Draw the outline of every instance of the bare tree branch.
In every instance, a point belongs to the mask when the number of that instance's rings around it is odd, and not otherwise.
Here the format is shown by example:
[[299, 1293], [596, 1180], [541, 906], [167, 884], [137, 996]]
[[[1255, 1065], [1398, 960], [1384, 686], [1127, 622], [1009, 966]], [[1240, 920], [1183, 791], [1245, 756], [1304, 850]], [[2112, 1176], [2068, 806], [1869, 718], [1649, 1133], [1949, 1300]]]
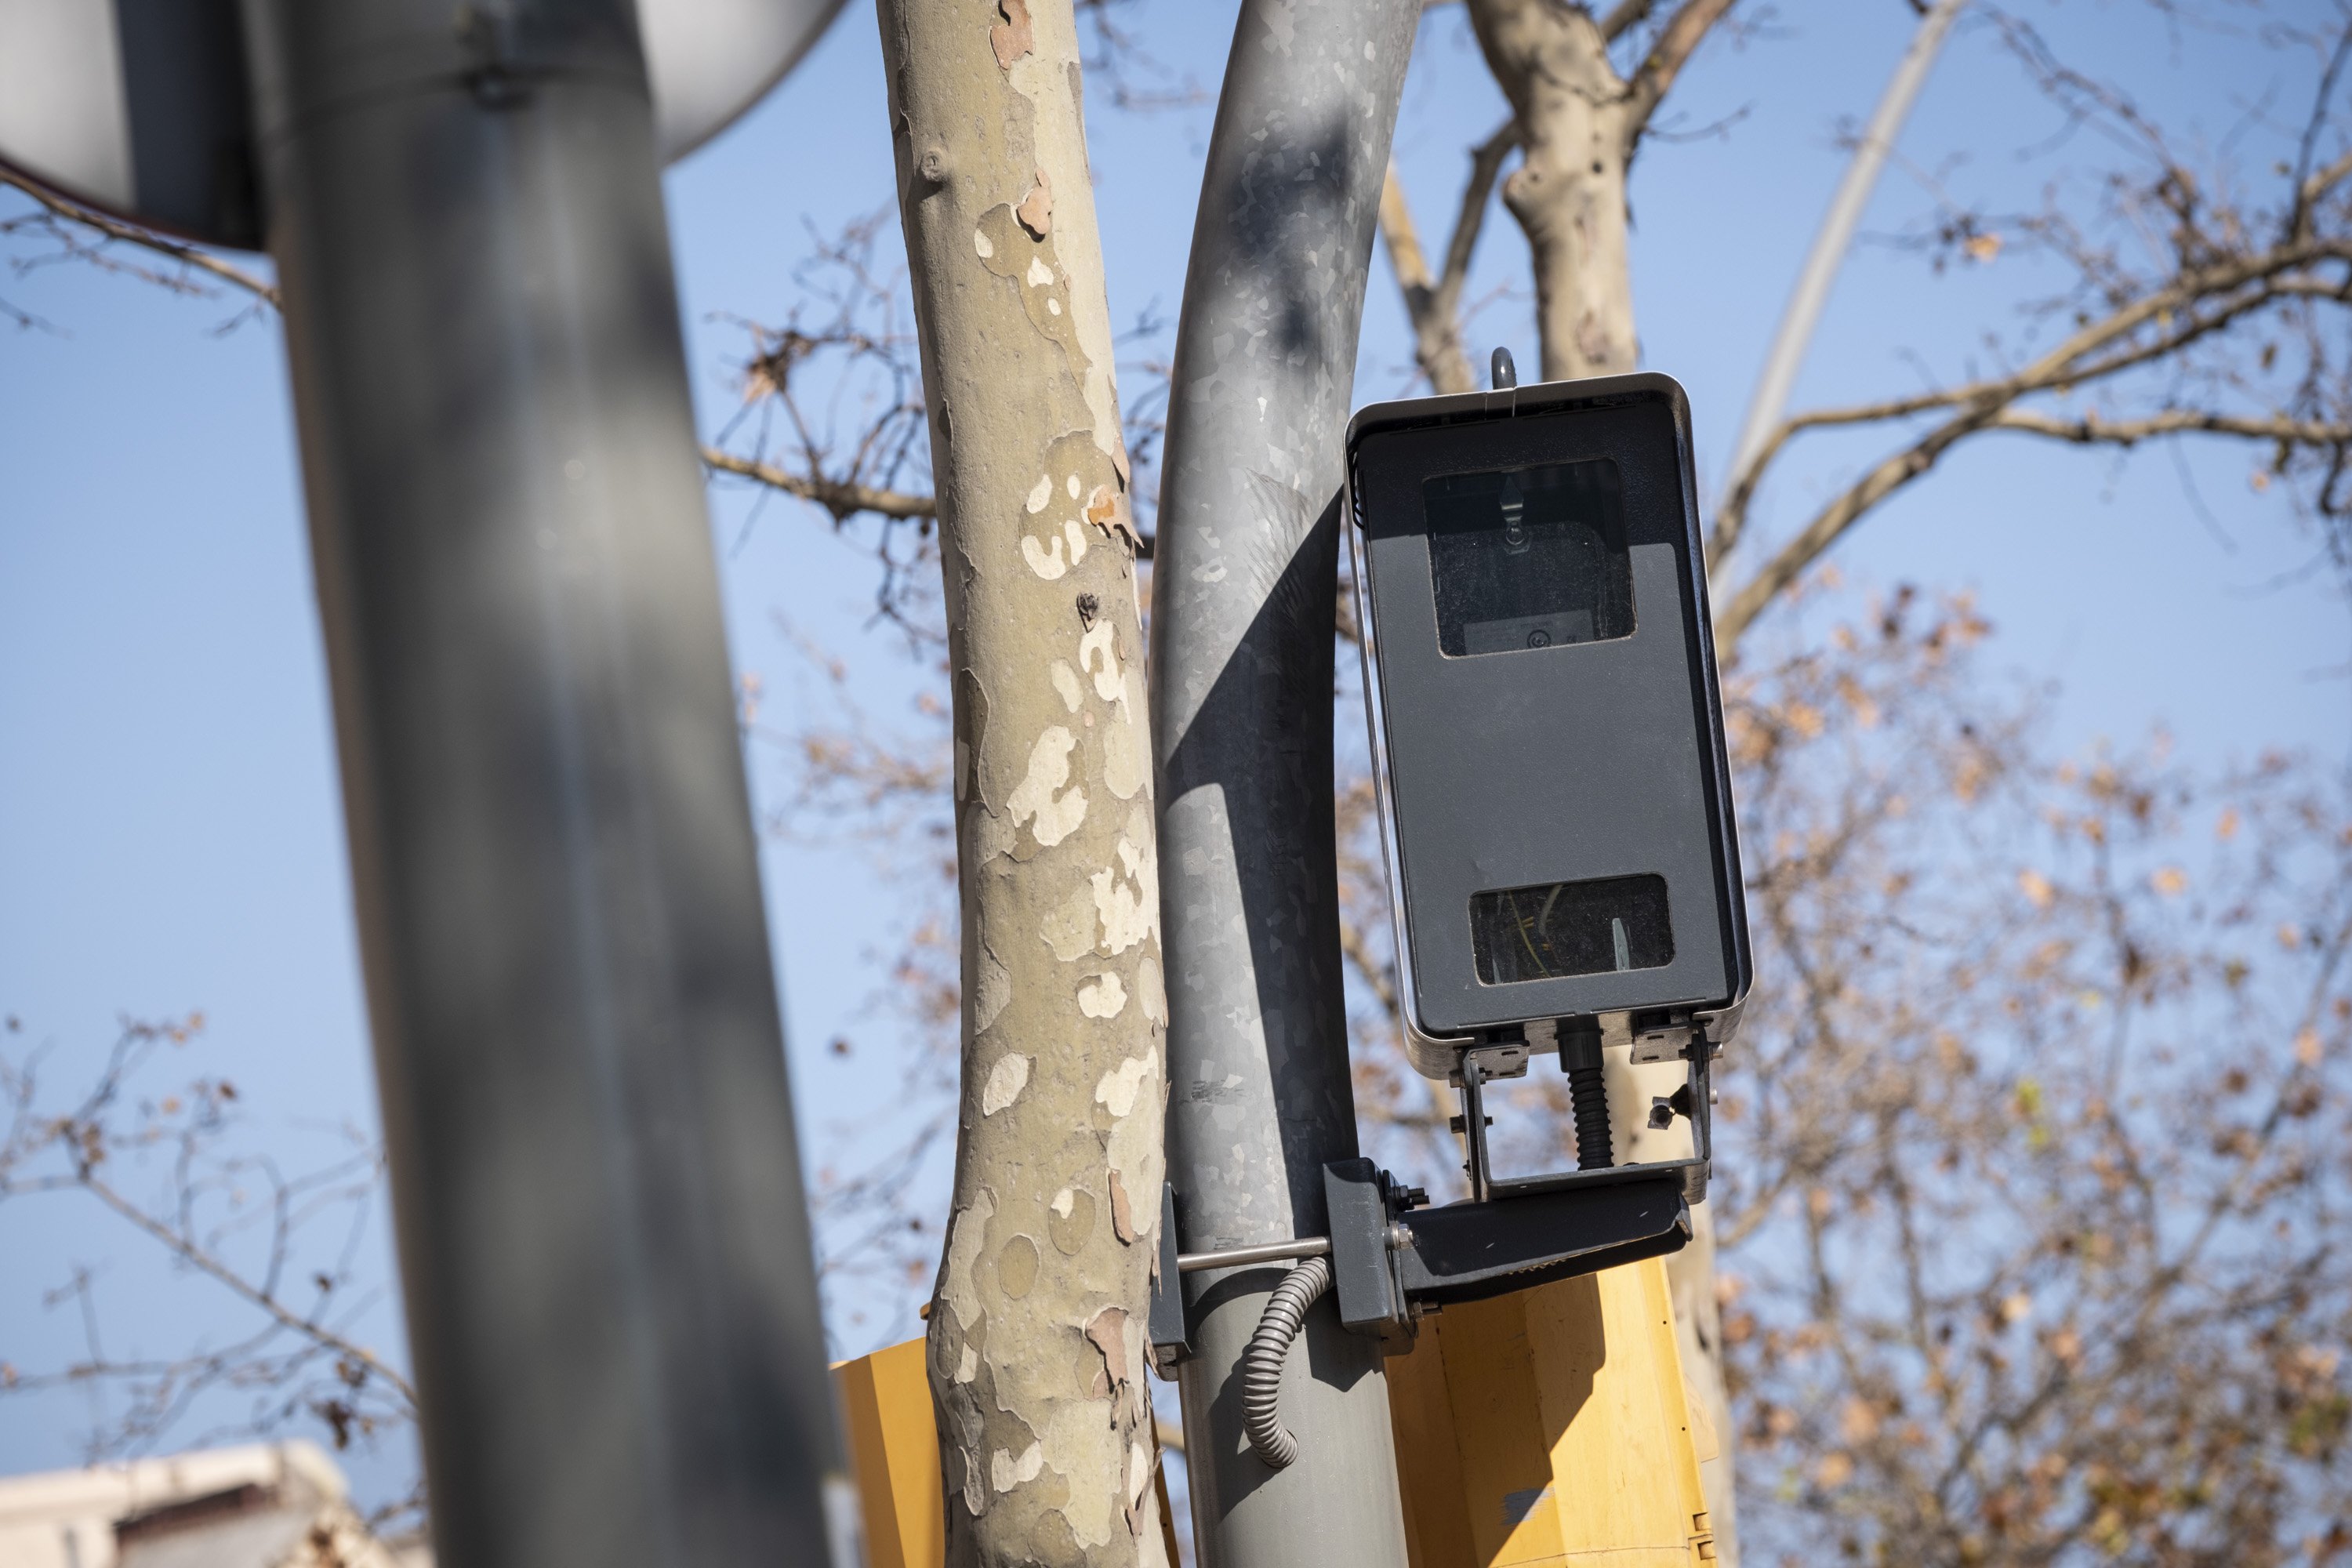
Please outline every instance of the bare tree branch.
[[1490, 197], [1503, 161], [1520, 144], [1521, 132], [1515, 119], [1501, 125], [1472, 152], [1472, 174], [1464, 190], [1452, 235], [1449, 238], [1440, 288], [1449, 291], [1448, 300], [1458, 302], [1483, 226]]
[[1725, 490], [1734, 490], [1749, 479], [1761, 444], [1785, 415], [1788, 394], [1807, 354], [1814, 330], [1852, 245], [1854, 230], [1874, 193], [1885, 163], [1966, 0], [1936, 0], [1925, 16], [1894, 70], [1841, 178], [1790, 296], [1735, 439]]
[[[774, 463], [742, 457], [706, 445], [699, 452], [708, 468], [753, 480], [824, 508], [840, 521], [864, 511], [894, 521], [935, 521], [935, 498], [827, 476], [813, 462], [808, 473], [796, 473]], [[55, 217], [88, 229], [110, 241], [138, 247], [194, 269], [275, 308], [281, 303], [277, 287], [198, 247], [119, 219], [51, 192], [5, 167], [0, 167], [0, 184], [23, 192]], [[783, 372], [761, 366], [756, 373], [781, 384]], [[172, 279], [149, 274], [151, 280], [171, 285]], [[867, 447], [877, 437], [868, 431]]]
[[1903, 450], [1881, 461], [1822, 509], [1806, 527], [1726, 602], [1714, 619], [1717, 647], [1729, 655], [1756, 618], [1857, 521], [1897, 490], [1925, 475], [1955, 443], [1992, 423], [1998, 411], [1989, 409], [1951, 419]]
[[1410, 301], [1414, 296], [1426, 297], [1433, 292], [1434, 284], [1426, 261], [1395, 164], [1392, 159], [1386, 172], [1379, 213], [1379, 226], [1394, 271]]
[[2305, 208], [2318, 200], [2348, 176], [2352, 176], [2352, 152], [2347, 153], [2305, 181], [2299, 188], [2299, 198]]
[[2033, 434], [2080, 444], [2101, 444], [2128, 447], [2151, 438], [2189, 433], [2222, 435], [2255, 440], [2316, 447], [2352, 443], [2352, 424], [2317, 422], [2281, 416], [2242, 416], [2184, 408], [2131, 419], [2109, 420], [2092, 414], [2072, 420], [2012, 410], [2003, 411], [1986, 428]]
[[[203, 273], [274, 307], [280, 303], [277, 287], [203, 248], [121, 220], [52, 192], [4, 166], [0, 166], [0, 184], [26, 195], [53, 216], [94, 231], [105, 239], [141, 247]], [[171, 286], [171, 279], [151, 275], [151, 280]]]
[[[1629, 163], [1638, 142], [1662, 100], [1702, 40], [1730, 9], [1736, 0], [1686, 0], [1664, 27], [1649, 53], [1627, 84], [1627, 104], [1623, 130], [1623, 155]], [[1604, 37], [1613, 37], [1605, 20], [1602, 26]], [[1613, 11], [1609, 20], [1613, 21], [1619, 13]], [[1622, 12], [1633, 0], [1618, 8]]]
[[[2021, 397], [2042, 391], [2074, 388], [2169, 355], [2263, 307], [2291, 297], [2352, 301], [2352, 273], [2344, 279], [2283, 276], [2324, 260], [2352, 262], [2352, 241], [2300, 243], [2194, 273], [2133, 300], [2100, 321], [2086, 324], [2054, 349], [2010, 376], [1979, 380], [1937, 391], [1843, 407], [1811, 411], [1787, 419], [1777, 427], [1734, 496], [1743, 504], [1764, 464], [1790, 437], [1809, 429], [1898, 419], [1921, 413]], [[2158, 321], [2165, 326], [2157, 337], [2101, 357], [2092, 357]], [[2188, 321], [2174, 327], [2172, 319], [2187, 312]]]
[[1463, 343], [1460, 300], [1501, 163], [1520, 141], [1517, 122], [1512, 119], [1473, 150], [1472, 167], [1448, 244], [1442, 275], [1433, 279], [1394, 163], [1387, 172], [1379, 213], [1380, 229], [1402, 293], [1414, 336], [1416, 362], [1436, 393], [1474, 391], [1476, 384]]
[[[2121, 447], [2156, 437], [2200, 432], [2268, 446], [2270, 471], [2297, 480], [2298, 504], [2333, 529], [2352, 510], [2344, 489], [2352, 473], [2352, 373], [2342, 350], [2352, 289], [2352, 205], [2340, 198], [2352, 153], [2321, 164], [2325, 139], [2338, 128], [2332, 102], [2352, 55], [2352, 22], [2339, 21], [2321, 38], [2293, 35], [2323, 59], [2311, 111], [2274, 165], [2280, 180], [2266, 211], [2236, 168], [2193, 166], [2173, 149], [2162, 127], [2121, 91], [2069, 68], [2017, 17], [1993, 13], [2000, 37], [2070, 126], [2094, 126], [2126, 152], [2126, 166], [2103, 176], [2095, 204], [2062, 205], [2054, 184], [2042, 213], [1995, 222], [1945, 202], [1930, 242], [1937, 263], [1988, 264], [2012, 242], [2063, 262], [2075, 276], [2062, 294], [2025, 305], [2027, 321], [2072, 316], [2072, 328], [2057, 345], [2012, 368], [1922, 394], [1811, 411], [1778, 422], [1730, 477], [1706, 549], [1709, 570], [1718, 569], [1742, 540], [1762, 477], [1801, 432], [1943, 416], [1843, 488], [1722, 604], [1717, 634], [1729, 650], [1758, 616], [1870, 511], [1933, 467], [1956, 442], [1995, 429]], [[2099, 405], [2078, 411], [2067, 404], [2097, 389]]]
[[[2345, 300], [2347, 284], [2309, 277], [2283, 277], [2319, 261], [2352, 259], [2352, 242], [2305, 242], [2198, 270], [2133, 300], [2104, 319], [2087, 325], [2012, 376], [1926, 395], [1795, 416], [1774, 431], [1718, 513], [1707, 554], [1712, 567], [1738, 542], [1748, 505], [1762, 472], [1794, 434], [1806, 429], [1900, 419], [1924, 412], [1958, 408], [1960, 412], [1874, 467], [1839, 494], [1727, 601], [1716, 620], [1719, 647], [1731, 650], [1758, 615], [1870, 510], [1927, 470], [1958, 441], [1980, 430], [2003, 427], [2037, 430], [2066, 421], [2007, 416], [2015, 403], [2034, 394], [2077, 389], [2174, 355], [2250, 314], [2282, 300], [2307, 297]], [[2225, 435], [2243, 424], [2274, 438], [2306, 429], [2318, 433], [2315, 446], [2332, 443], [2333, 422], [2232, 416], [2211, 411], [2197, 427]], [[2144, 431], [2143, 436], [2189, 429], [2185, 413], [2150, 416], [2174, 423]], [[2128, 340], [2150, 325], [2158, 330], [2137, 343]]]
[[824, 508], [840, 521], [864, 511], [900, 520], [933, 520], [937, 516], [935, 498], [875, 488], [853, 481], [835, 481], [820, 474], [800, 475], [766, 462], [742, 458], [709, 445], [699, 448], [703, 463], [713, 470], [748, 479]]
[[[2283, 240], [2289, 243], [2310, 237], [2313, 205], [2330, 182], [2324, 176], [2315, 181], [2311, 168], [2320, 137], [2329, 123], [2329, 107], [2343, 71], [2352, 58], [2352, 26], [2347, 26], [2340, 35], [2317, 87], [2313, 106], [2300, 139], [2293, 175], [2294, 196], [2283, 226]], [[2352, 153], [2331, 167], [2338, 172], [2352, 165]]]
[[1654, 8], [1657, 0], [1621, 0], [1601, 19], [1598, 26], [1604, 40], [1612, 42], [1631, 28], [1639, 25]]
[[322, 1323], [316, 1315], [294, 1311], [269, 1287], [268, 1282], [250, 1280], [180, 1227], [163, 1225], [86, 1166], [78, 1184], [110, 1211], [161, 1244], [190, 1268], [213, 1279], [280, 1326], [367, 1370], [395, 1392], [412, 1409], [416, 1402], [415, 1390], [405, 1377], [373, 1352]]
[[[26, 1373], [0, 1360], [0, 1394], [69, 1385], [126, 1392], [128, 1414], [99, 1421], [89, 1443], [93, 1454], [115, 1453], [161, 1437], [207, 1393], [221, 1391], [265, 1396], [244, 1429], [262, 1433], [305, 1413], [328, 1425], [337, 1441], [415, 1420], [417, 1394], [405, 1374], [347, 1331], [373, 1296], [348, 1290], [355, 1250], [379, 1200], [384, 1165], [380, 1146], [346, 1129], [344, 1153], [315, 1170], [289, 1178], [269, 1159], [226, 1149], [236, 1092], [226, 1079], [200, 1078], [183, 1090], [126, 1105], [139, 1074], [159, 1047], [185, 1046], [202, 1031], [202, 1016], [166, 1024], [126, 1022], [104, 1064], [69, 1110], [47, 1110], [39, 1071], [45, 1051], [0, 1052], [0, 1097], [8, 1114], [0, 1139], [0, 1202], [80, 1193], [153, 1242], [181, 1268], [217, 1284], [255, 1315], [227, 1343], [205, 1344], [179, 1355], [117, 1357], [104, 1348], [89, 1271], [79, 1268], [50, 1301], [76, 1300], [85, 1319], [85, 1356], [55, 1371]], [[142, 1204], [111, 1172], [155, 1155], [168, 1156], [169, 1179], [159, 1200]], [[313, 1240], [316, 1221], [340, 1218], [341, 1243]], [[308, 1306], [290, 1298], [307, 1289]]]

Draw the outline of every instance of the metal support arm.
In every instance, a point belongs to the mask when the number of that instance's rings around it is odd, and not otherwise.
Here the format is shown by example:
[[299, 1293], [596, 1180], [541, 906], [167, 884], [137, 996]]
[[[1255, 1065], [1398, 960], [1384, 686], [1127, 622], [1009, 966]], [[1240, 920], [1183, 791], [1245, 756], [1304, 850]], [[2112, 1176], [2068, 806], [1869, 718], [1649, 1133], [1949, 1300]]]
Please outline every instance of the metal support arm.
[[[1177, 1252], [1171, 1227], [1165, 1231], [1150, 1318], [1155, 1362], [1165, 1375], [1192, 1352], [1179, 1278], [1187, 1273], [1328, 1257], [1342, 1327], [1381, 1341], [1386, 1353], [1399, 1353], [1412, 1344], [1414, 1321], [1425, 1311], [1490, 1298], [1678, 1250], [1691, 1237], [1691, 1221], [1680, 1171], [1673, 1166], [1625, 1166], [1609, 1173], [1613, 1179], [1500, 1200], [1415, 1208], [1385, 1171], [1360, 1158], [1326, 1163], [1322, 1172], [1332, 1235], [1189, 1256]], [[1171, 1188], [1163, 1194], [1163, 1214], [1173, 1212]]]

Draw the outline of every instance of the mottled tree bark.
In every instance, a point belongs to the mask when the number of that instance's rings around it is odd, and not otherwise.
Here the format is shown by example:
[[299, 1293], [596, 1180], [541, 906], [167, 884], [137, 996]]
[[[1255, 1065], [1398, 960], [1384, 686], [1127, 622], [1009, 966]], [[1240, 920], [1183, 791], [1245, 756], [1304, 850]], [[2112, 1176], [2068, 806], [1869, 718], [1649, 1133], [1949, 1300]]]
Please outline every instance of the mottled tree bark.
[[[1686, 0], [1660, 28], [1633, 73], [1621, 76], [1607, 52], [1612, 37], [1641, 22], [1650, 6], [1620, 5], [1602, 20], [1566, 0], [1468, 0], [1472, 23], [1490, 68], [1512, 106], [1524, 159], [1503, 183], [1502, 198], [1528, 239], [1537, 289], [1543, 378], [1556, 380], [1626, 373], [1638, 367], [1628, 256], [1627, 173], [1651, 115], [1697, 44], [1728, 9], [1733, 0]], [[1668, 1259], [1678, 1336], [1687, 1378], [1717, 1432], [1717, 1456], [1701, 1467], [1719, 1560], [1738, 1568], [1731, 1420], [1722, 1360], [1711, 1211], [1704, 1203], [1695, 1209], [1692, 1243]], [[1628, 1051], [1612, 1050], [1607, 1061], [1615, 1152], [1620, 1162], [1686, 1158], [1692, 1148], [1687, 1121], [1661, 1131], [1645, 1125], [1653, 1097], [1669, 1096], [1684, 1080], [1681, 1063], [1633, 1066]]]
[[1488, 66], [1512, 105], [1524, 153], [1521, 164], [1503, 182], [1503, 200], [1528, 238], [1537, 289], [1544, 380], [1621, 374], [1636, 368], [1637, 350], [1627, 256], [1627, 174], [1650, 117], [1697, 44], [1729, 8], [1734, 0], [1688, 0], [1667, 20], [1633, 73], [1621, 77], [1607, 53], [1610, 41], [1651, 8], [1621, 6], [1603, 21], [1567, 0], [1469, 0], [1472, 23]]
[[1543, 379], [1549, 381], [1623, 373], [1634, 369], [1636, 351], [1628, 264], [1625, 174], [1633, 147], [1626, 122], [1632, 101], [1609, 57], [1600, 26], [1588, 11], [1552, 0], [1474, 0], [1472, 22], [1489, 66], [1513, 108], [1521, 134], [1523, 162], [1503, 181], [1502, 200], [1528, 238], [1537, 292]]
[[885, 0], [878, 6], [932, 440], [952, 668], [964, 1008], [962, 1097], [950, 1228], [929, 1327], [929, 1369], [940, 1434], [951, 1564], [1156, 1564], [1163, 1563], [1143, 1340], [1163, 1168], [1165, 998], [1133, 534], [1112, 372], [1112, 341], [1083, 132], [1078, 47], [1070, 0]]

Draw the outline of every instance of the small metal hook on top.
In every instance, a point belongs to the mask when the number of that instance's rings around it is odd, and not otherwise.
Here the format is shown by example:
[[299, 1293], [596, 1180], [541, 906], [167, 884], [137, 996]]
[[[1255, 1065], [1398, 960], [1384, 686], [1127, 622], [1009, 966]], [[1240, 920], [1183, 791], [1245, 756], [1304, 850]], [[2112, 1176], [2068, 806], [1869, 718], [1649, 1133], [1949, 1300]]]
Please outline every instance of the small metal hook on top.
[[1496, 347], [1493, 352], [1490, 363], [1490, 378], [1492, 389], [1497, 391], [1516, 389], [1518, 384], [1514, 360], [1507, 347]]

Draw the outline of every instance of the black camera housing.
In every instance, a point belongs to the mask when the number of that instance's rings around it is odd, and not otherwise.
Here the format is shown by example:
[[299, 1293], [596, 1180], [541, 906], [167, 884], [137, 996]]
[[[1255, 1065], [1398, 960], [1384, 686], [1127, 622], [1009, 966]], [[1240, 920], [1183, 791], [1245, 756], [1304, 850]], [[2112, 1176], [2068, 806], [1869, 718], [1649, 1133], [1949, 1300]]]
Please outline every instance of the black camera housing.
[[1730, 1035], [1751, 979], [1749, 948], [1695, 489], [1687, 398], [1670, 376], [1646, 374], [1370, 405], [1348, 429], [1348, 494], [1372, 742], [1400, 943], [1400, 969], [1416, 1064], [1434, 1078], [1453, 1072], [1460, 1050], [1540, 1020], [1591, 1022], [1615, 1040], [1655, 1031], [1718, 1043]]

